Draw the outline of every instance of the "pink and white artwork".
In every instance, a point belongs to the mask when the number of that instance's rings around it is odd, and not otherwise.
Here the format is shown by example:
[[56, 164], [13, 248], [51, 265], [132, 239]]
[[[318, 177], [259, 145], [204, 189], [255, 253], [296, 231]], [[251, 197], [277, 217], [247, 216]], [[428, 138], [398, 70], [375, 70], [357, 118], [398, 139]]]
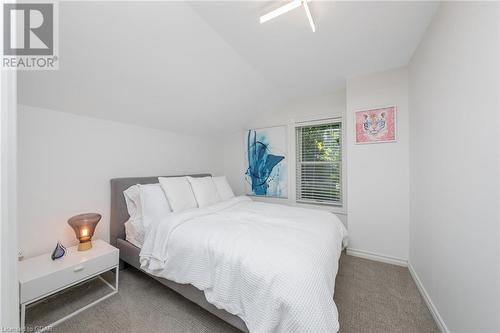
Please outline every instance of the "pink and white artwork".
[[356, 136], [356, 144], [375, 143], [396, 141], [396, 106], [391, 106], [389, 107], [360, 111], [355, 112]]

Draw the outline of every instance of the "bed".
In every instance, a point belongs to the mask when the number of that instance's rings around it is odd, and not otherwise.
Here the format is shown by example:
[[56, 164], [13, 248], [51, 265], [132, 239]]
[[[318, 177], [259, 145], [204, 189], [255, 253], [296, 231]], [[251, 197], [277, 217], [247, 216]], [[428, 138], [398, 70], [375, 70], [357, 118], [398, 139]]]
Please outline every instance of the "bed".
[[[143, 177], [139, 178], [120, 178], [111, 180], [111, 200], [110, 243], [120, 249], [120, 261], [144, 272], [221, 319], [244, 332], [291, 331], [324, 331], [333, 332], [338, 330], [338, 314], [333, 299], [334, 282], [338, 267], [338, 258], [347, 234], [343, 225], [325, 212], [292, 208], [272, 204], [254, 203], [246, 197], [240, 197], [206, 208], [199, 208], [196, 212], [176, 214], [165, 226], [174, 223], [178, 237], [169, 236], [174, 231], [159, 227], [155, 234], [157, 239], [165, 239], [168, 233], [170, 240], [161, 244], [151, 236], [142, 249], [132, 244], [126, 240], [124, 223], [129, 219], [123, 192], [134, 184], [153, 184], [158, 182], [158, 177]], [[307, 214], [321, 214], [332, 220], [333, 227], [326, 222], [322, 225], [336, 234], [329, 238], [305, 225], [291, 222], [289, 229], [278, 229], [302, 214], [302, 221]], [[265, 228], [262, 242], [251, 251], [258, 253], [268, 245], [274, 250], [268, 253], [262, 252], [254, 258], [248, 256], [242, 259], [259, 260], [248, 265], [248, 260], [240, 266], [241, 254], [249, 252], [248, 234], [255, 228]], [[318, 243], [329, 245], [318, 248], [313, 257], [317, 262], [306, 262], [308, 251], [316, 246], [310, 244], [300, 244], [303, 233], [315, 232], [314, 237], [323, 239]], [[205, 249], [215, 238], [204, 238], [212, 230], [208, 228], [220, 227], [217, 232], [218, 243], [211, 244], [216, 249], [229, 246], [239, 248], [233, 253], [213, 253], [213, 248]], [[289, 274], [283, 279], [272, 276], [263, 283], [259, 272], [273, 269], [274, 262]], [[162, 251], [175, 246], [170, 252], [170, 261], [178, 257], [184, 259], [177, 262], [175, 269], [163, 269], [166, 260], [160, 260]], [[193, 284], [183, 281], [183, 276], [188, 276], [193, 267], [200, 269], [188, 279]], [[214, 272], [208, 273], [210, 269], [202, 265], [214, 261]], [[261, 216], [265, 223], [253, 225], [252, 220]], [[274, 254], [288, 248], [292, 261], [286, 260], [287, 253]], [[276, 324], [277, 314], [287, 317], [282, 323]], [[294, 309], [281, 298], [287, 298], [293, 299]], [[233, 235], [241, 236], [241, 241], [231, 244]], [[207, 177], [209, 174], [197, 174], [190, 177]], [[229, 295], [233, 299], [230, 303], [223, 300]], [[304, 288], [298, 288], [292, 283], [302, 283]], [[313, 295], [319, 287], [325, 287], [317, 295]], [[217, 280], [208, 286], [204, 280]], [[286, 259], [271, 261], [266, 257]], [[299, 326], [306, 321], [310, 321], [309, 326]], [[221, 228], [218, 219], [226, 223]], [[209, 275], [198, 278], [204, 271]], [[325, 272], [315, 266], [328, 268]], [[282, 219], [280, 211], [285, 211]], [[231, 218], [239, 222], [230, 222]], [[246, 313], [242, 308], [249, 309]]]

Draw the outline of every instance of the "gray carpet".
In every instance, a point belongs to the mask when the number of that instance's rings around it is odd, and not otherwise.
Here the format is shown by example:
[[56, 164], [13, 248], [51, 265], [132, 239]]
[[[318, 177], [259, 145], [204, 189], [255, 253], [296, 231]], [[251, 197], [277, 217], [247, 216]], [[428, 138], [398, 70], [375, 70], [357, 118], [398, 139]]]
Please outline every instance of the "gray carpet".
[[[385, 332], [439, 332], [409, 273], [407, 268], [342, 255], [337, 280], [334, 300], [339, 308], [341, 333]], [[190, 332], [239, 332], [239, 331], [137, 270], [130, 268], [120, 272], [120, 289], [119, 293], [55, 327], [52, 332], [79, 332], [83, 333], [98, 332], [167, 332], [171, 333]], [[27, 326], [44, 325], [99, 297], [108, 291], [102, 281], [96, 279], [57, 295], [31, 307], [27, 312]]]

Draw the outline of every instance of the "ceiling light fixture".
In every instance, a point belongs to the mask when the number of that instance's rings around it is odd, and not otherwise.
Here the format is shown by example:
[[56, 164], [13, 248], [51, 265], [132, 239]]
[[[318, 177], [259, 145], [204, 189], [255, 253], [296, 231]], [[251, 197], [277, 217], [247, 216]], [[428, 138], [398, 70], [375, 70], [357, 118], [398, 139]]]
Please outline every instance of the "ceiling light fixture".
[[306, 1], [303, 1], [303, 5], [307, 16], [312, 30], [314, 33], [316, 30], [315, 25], [310, 11], [306, 0]]
[[260, 17], [260, 22], [261, 24], [279, 16], [299, 7], [303, 6], [304, 9], [312, 30], [314, 33], [316, 30], [315, 24], [308, 6], [308, 0], [294, 0]]

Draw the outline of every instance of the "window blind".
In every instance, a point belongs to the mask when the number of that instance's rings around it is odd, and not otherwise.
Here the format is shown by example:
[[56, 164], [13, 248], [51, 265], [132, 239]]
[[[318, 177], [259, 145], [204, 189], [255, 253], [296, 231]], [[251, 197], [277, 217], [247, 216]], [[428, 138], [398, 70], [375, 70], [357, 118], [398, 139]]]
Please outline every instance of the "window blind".
[[342, 135], [341, 122], [331, 122], [315, 125], [296, 127], [296, 202], [316, 203], [336, 205], [342, 205]]

